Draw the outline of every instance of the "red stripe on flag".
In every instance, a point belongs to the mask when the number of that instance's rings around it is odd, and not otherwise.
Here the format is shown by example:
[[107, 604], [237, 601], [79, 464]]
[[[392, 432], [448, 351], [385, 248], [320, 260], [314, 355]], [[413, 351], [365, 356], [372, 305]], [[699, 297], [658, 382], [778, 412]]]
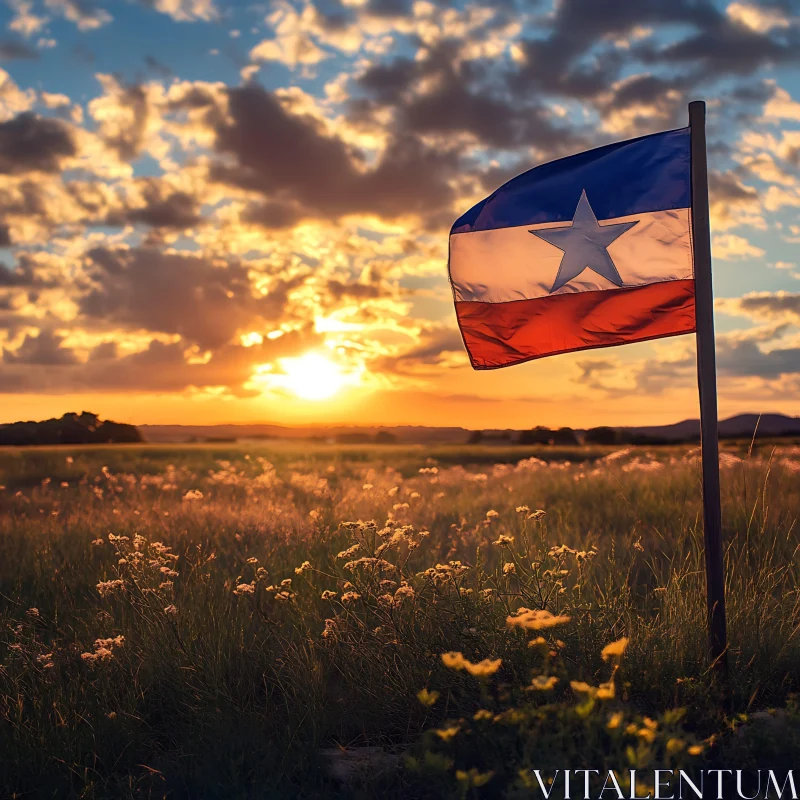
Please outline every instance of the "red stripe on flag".
[[456, 301], [456, 312], [464, 340], [474, 369], [493, 369], [561, 353], [635, 342], [693, 332], [695, 328], [694, 279], [658, 282], [635, 288], [570, 293], [526, 300], [497, 303]]

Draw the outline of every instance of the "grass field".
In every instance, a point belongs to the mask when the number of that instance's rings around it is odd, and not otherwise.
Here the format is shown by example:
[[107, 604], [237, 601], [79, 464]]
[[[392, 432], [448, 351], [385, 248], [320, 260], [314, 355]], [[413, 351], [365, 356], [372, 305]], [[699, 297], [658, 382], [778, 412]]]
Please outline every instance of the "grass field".
[[728, 678], [707, 669], [698, 453], [682, 447], [638, 450], [358, 447], [259, 444], [0, 450], [0, 797], [175, 798], [316, 797], [531, 797], [531, 769], [725, 766], [787, 768], [800, 762], [800, 713], [793, 693], [800, 691], [800, 447], [790, 444], [733, 445], [722, 457], [722, 475], [730, 649]]

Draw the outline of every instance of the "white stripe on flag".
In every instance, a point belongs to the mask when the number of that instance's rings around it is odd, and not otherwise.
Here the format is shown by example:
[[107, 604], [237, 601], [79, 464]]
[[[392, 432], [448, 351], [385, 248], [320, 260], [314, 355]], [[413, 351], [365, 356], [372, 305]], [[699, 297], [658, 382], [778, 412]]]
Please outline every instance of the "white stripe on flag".
[[[455, 234], [450, 237], [450, 273], [457, 301], [471, 301], [497, 303], [550, 296], [563, 254], [558, 248], [533, 235], [529, 231], [565, 227], [565, 223], [548, 223]], [[633, 215], [600, 221], [600, 225], [632, 221], [639, 222], [609, 246], [608, 251], [626, 287], [640, 286], [663, 281], [693, 279], [693, 271], [690, 235], [689, 208]], [[587, 268], [577, 277], [552, 294], [560, 294], [621, 288]]]

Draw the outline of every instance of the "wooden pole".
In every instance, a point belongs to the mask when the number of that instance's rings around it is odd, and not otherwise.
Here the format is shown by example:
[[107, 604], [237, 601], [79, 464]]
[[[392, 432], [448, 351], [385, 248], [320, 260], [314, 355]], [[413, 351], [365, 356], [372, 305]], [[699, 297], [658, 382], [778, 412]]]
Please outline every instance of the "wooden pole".
[[697, 360], [700, 407], [704, 531], [709, 643], [711, 660], [713, 668], [725, 670], [727, 665], [727, 638], [724, 587], [725, 589], [721, 521], [717, 399], [712, 277], [705, 122], [705, 104], [702, 100], [689, 103], [689, 118], [691, 145], [691, 225], [694, 256]]

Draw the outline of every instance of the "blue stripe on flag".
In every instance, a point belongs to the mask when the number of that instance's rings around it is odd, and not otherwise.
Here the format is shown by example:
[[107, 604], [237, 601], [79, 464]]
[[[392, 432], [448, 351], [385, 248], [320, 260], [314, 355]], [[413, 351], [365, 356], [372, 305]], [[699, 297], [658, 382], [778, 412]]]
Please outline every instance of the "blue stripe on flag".
[[571, 221], [584, 189], [598, 219], [602, 220], [649, 212], [690, 207], [690, 132], [688, 127], [604, 146], [538, 166], [512, 179], [460, 217], [453, 225], [450, 234], [542, 223]]

